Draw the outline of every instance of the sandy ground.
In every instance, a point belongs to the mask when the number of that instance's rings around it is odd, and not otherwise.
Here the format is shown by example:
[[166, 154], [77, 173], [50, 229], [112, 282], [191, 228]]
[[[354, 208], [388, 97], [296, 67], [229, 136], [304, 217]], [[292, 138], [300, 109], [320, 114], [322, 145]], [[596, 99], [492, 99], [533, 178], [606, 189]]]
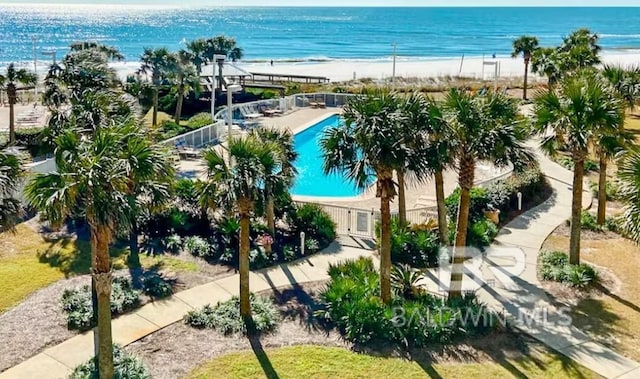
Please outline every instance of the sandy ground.
[[[355, 78], [367, 78], [380, 79], [392, 77], [393, 65], [389, 58], [379, 60], [337, 60], [324, 62], [276, 63], [272, 67], [269, 62], [259, 63], [249, 63], [239, 62], [236, 66], [250, 72], [308, 75], [329, 77], [333, 82], [351, 80]], [[423, 59], [417, 60], [398, 57], [396, 63], [396, 76], [403, 77], [432, 78], [446, 76], [461, 76], [477, 78], [492, 79], [495, 73], [495, 68], [491, 65], [483, 65], [482, 57], [470, 57], [450, 59]], [[521, 58], [512, 58], [508, 56], [499, 56], [495, 58], [489, 57], [484, 58], [486, 62], [499, 62], [499, 77], [519, 77], [523, 75], [524, 66]], [[636, 52], [604, 52], [601, 57], [605, 64], [633, 64], [640, 61], [640, 54]], [[113, 63], [120, 77], [125, 78], [139, 67], [139, 62]], [[537, 80], [534, 75], [531, 80]]]

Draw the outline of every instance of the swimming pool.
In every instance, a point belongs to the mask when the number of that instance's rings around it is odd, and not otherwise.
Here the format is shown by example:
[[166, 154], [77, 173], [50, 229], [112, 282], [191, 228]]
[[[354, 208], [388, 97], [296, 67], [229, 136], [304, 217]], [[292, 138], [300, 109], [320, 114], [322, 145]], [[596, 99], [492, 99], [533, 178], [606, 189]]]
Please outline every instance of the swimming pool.
[[333, 115], [294, 135], [294, 147], [298, 155], [296, 162], [296, 166], [298, 173], [291, 192], [293, 195], [308, 196], [335, 197], [351, 197], [360, 195], [362, 191], [358, 189], [339, 174], [325, 175], [323, 172], [323, 163], [322, 154], [320, 150], [319, 141], [322, 135], [322, 131], [328, 128], [342, 125], [343, 121], [339, 115]]

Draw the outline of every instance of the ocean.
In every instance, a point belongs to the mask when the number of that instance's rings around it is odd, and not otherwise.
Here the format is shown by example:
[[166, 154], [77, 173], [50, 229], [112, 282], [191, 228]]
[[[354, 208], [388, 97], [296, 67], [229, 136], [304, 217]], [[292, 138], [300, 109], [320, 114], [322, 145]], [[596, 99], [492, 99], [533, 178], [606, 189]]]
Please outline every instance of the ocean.
[[0, 66], [15, 61], [33, 61], [33, 40], [35, 36], [37, 60], [46, 62], [52, 58], [40, 54], [44, 51], [57, 50], [57, 56], [62, 57], [72, 41], [91, 40], [118, 47], [130, 62], [137, 61], [144, 47], [166, 47], [178, 50], [187, 40], [224, 34], [235, 37], [245, 52], [245, 61], [260, 61], [317, 62], [339, 60], [358, 60], [369, 61], [387, 59], [392, 55], [392, 44], [396, 44], [398, 59], [440, 59], [464, 56], [473, 57], [510, 54], [512, 40], [520, 35], [529, 34], [538, 36], [542, 45], [559, 44], [562, 36], [580, 27], [587, 27], [600, 34], [604, 50], [630, 51], [640, 49], [640, 8], [387, 8], [229, 7], [225, 8], [161, 7], [126, 5], [102, 5], [0, 4]]

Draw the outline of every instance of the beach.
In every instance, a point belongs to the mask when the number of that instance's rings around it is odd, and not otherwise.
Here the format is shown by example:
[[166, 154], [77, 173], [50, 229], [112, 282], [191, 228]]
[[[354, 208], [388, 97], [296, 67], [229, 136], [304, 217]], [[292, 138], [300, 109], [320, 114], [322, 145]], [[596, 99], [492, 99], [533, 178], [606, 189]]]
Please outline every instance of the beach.
[[[483, 63], [498, 62], [499, 68], [498, 76], [504, 78], [522, 77], [524, 68], [522, 57], [514, 58], [507, 56], [468, 57], [453, 59], [409, 59], [399, 56], [396, 60], [396, 77], [409, 78], [439, 78], [449, 76], [458, 76], [478, 79], [493, 80], [495, 72], [495, 66], [488, 64], [483, 67]], [[274, 62], [273, 66], [268, 62], [252, 63], [236, 62], [237, 66], [249, 72], [286, 74], [328, 77], [333, 82], [339, 82], [367, 78], [376, 80], [390, 78], [393, 72], [393, 64], [392, 59], [377, 59], [373, 60], [360, 59], [356, 60], [331, 60], [316, 62]], [[632, 65], [640, 63], [640, 50], [622, 52], [612, 51], [604, 51], [601, 56], [603, 63], [610, 64]], [[133, 74], [139, 67], [139, 63], [132, 61], [111, 64], [121, 79], [125, 79], [127, 75]], [[546, 80], [531, 74], [531, 80]]]

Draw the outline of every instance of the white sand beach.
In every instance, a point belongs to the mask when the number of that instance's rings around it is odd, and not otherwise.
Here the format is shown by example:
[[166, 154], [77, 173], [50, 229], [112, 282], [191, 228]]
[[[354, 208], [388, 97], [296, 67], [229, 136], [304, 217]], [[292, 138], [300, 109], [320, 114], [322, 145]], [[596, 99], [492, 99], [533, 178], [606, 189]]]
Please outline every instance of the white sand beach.
[[[250, 72], [308, 75], [329, 77], [333, 82], [352, 80], [355, 74], [357, 79], [365, 78], [380, 79], [392, 77], [392, 59], [384, 60], [338, 60], [322, 62], [299, 62], [293, 63], [275, 62], [272, 67], [270, 62], [258, 63], [248, 63], [238, 62], [238, 66]], [[488, 65], [483, 69], [483, 57], [470, 57], [451, 59], [409, 59], [398, 57], [396, 63], [396, 73], [397, 77], [414, 78], [432, 78], [446, 76], [460, 76], [478, 78], [493, 79], [494, 67]], [[490, 56], [486, 56], [485, 61], [489, 62], [498, 61], [500, 66], [499, 77], [519, 77], [523, 75], [523, 63], [522, 58], [513, 58], [505, 56], [499, 56], [494, 59]], [[640, 63], [640, 51], [627, 51], [603, 52], [602, 57], [604, 63], [628, 65]], [[139, 62], [132, 61], [124, 63], [114, 63], [113, 65], [123, 79], [129, 74], [133, 73], [139, 66]]]

